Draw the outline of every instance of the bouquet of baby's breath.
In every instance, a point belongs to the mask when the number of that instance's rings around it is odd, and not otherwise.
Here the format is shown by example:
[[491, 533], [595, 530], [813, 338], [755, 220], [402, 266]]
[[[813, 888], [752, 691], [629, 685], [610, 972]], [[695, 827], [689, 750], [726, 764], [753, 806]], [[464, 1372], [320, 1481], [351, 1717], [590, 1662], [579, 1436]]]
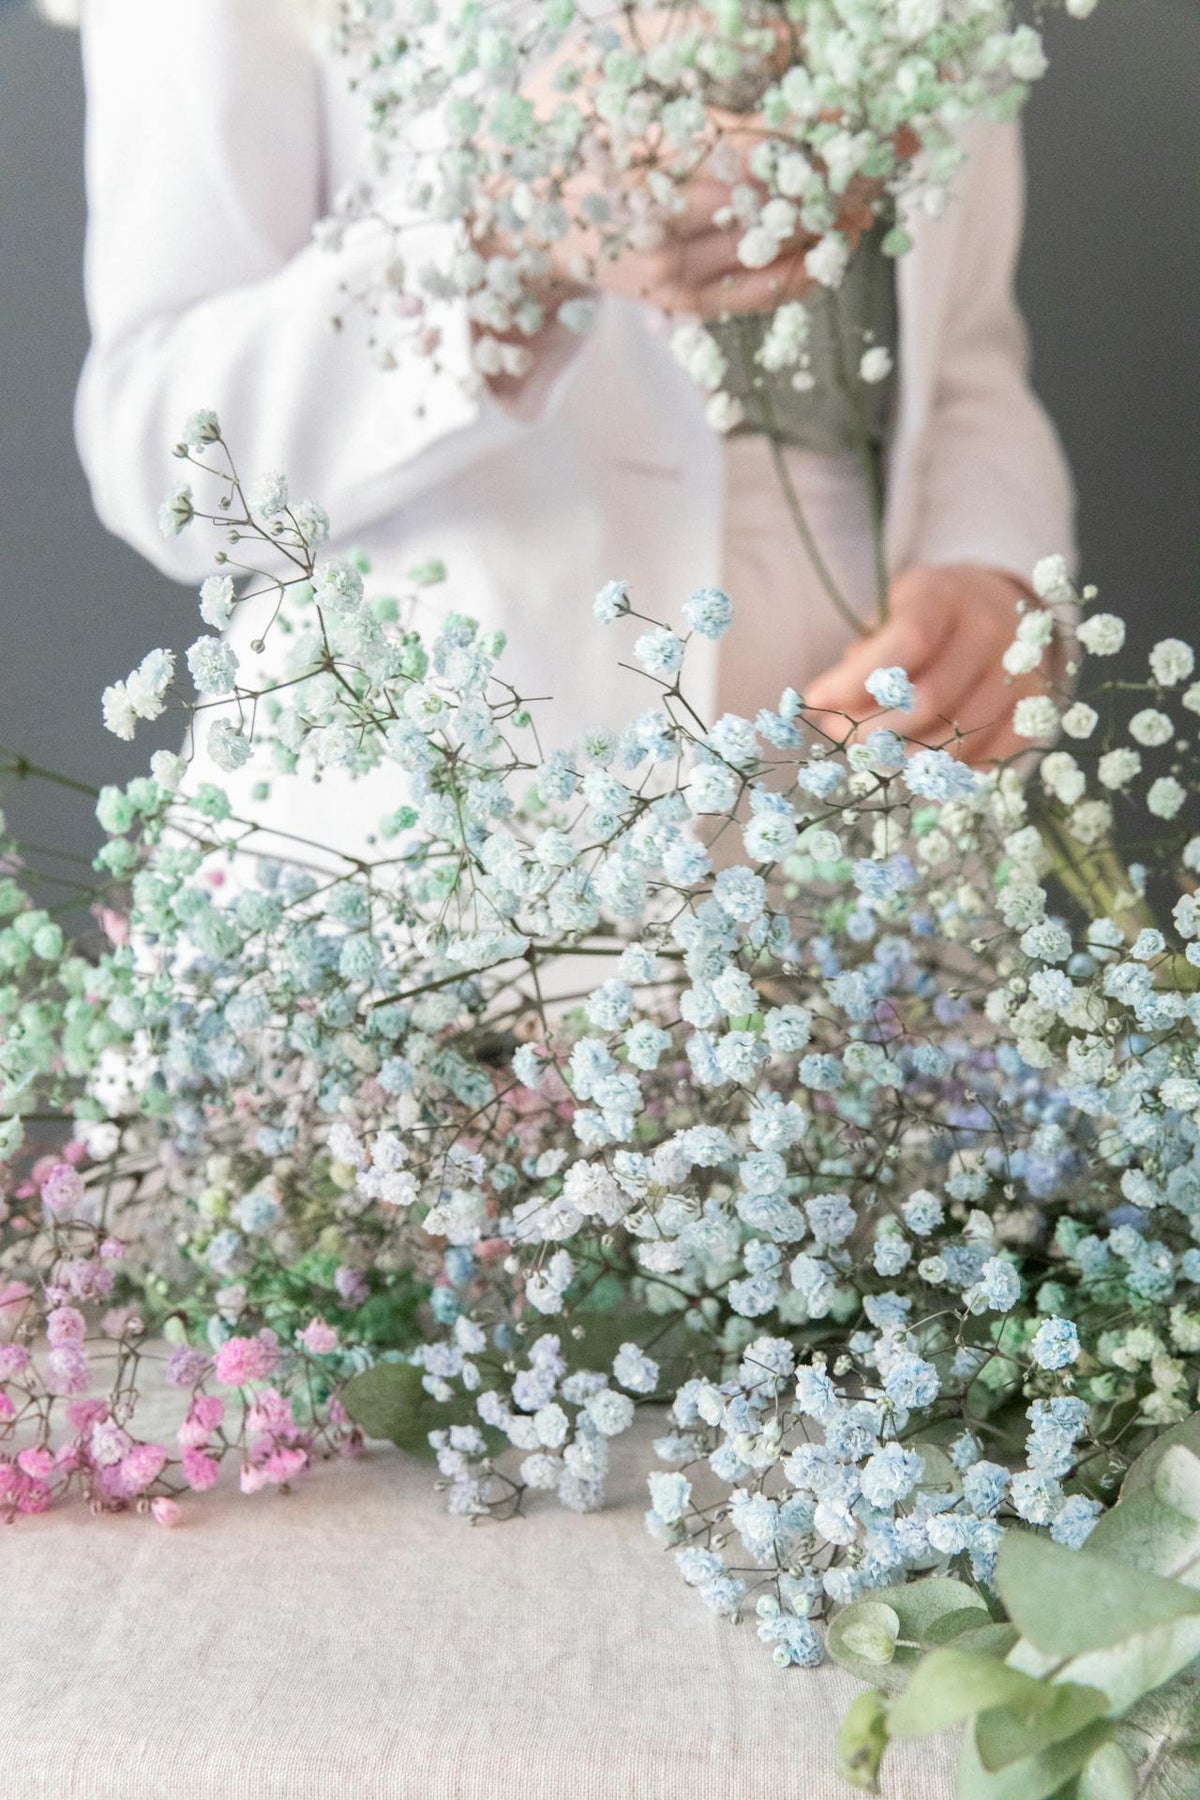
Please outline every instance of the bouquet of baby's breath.
[[[1014, 710], [1033, 768], [972, 771], [952, 731], [941, 744], [907, 741], [908, 676], [881, 668], [866, 683], [879, 712], [863, 722], [814, 713], [789, 689], [751, 718], [700, 719], [687, 695], [688, 645], [727, 630], [731, 599], [705, 588], [661, 620], [621, 581], [592, 602], [647, 675], [643, 713], [544, 753], [533, 708], [503, 680], [503, 642], [458, 613], [422, 638], [411, 612], [439, 569], [414, 570], [409, 598], [372, 600], [360, 562], [322, 559], [326, 516], [273, 475], [243, 487], [211, 414], [196, 415], [178, 449], [197, 472], [163, 507], [164, 530], [221, 528], [185, 675], [161, 649], [103, 695], [107, 723], [124, 738], [178, 697], [190, 715], [185, 751], [98, 795], [97, 937], [70, 944], [9, 845], [0, 935], [4, 1184], [0, 1262], [0, 1506], [11, 1516], [78, 1486], [96, 1507], [139, 1505], [167, 1520], [233, 1456], [246, 1490], [292, 1481], [317, 1454], [357, 1449], [364, 1433], [434, 1452], [451, 1510], [474, 1518], [550, 1496], [575, 1511], [600, 1505], [611, 1443], [654, 1408], [648, 1523], [705, 1605], [730, 1618], [749, 1612], [776, 1663], [813, 1664], [823, 1648], [897, 1686], [927, 1647], [969, 1630], [958, 1712], [875, 1702], [847, 1738], [847, 1767], [871, 1780], [885, 1737], [978, 1713], [968, 1794], [999, 1795], [1039, 1691], [1067, 1684], [1038, 1728], [1060, 1792], [1086, 1767], [1114, 1767], [1109, 1719], [1131, 1712], [1122, 1755], [1137, 1753], [1138, 1703], [1196, 1655], [1191, 1538], [1198, 1505], [1187, 1436], [1150, 1483], [1137, 1456], [1190, 1426], [1200, 1365], [1200, 843], [1185, 821], [1198, 776], [1188, 720], [1200, 707], [1193, 649], [1169, 638], [1116, 684], [1103, 676], [1125, 630], [1047, 558], [1005, 664], [1046, 687]], [[266, 829], [276, 772], [394, 772], [395, 791], [371, 856], [348, 856]], [[1077, 1551], [1152, 1567], [1145, 1614], [1120, 1613], [1137, 1679], [1093, 1670], [1115, 1642], [1073, 1596], [1093, 1578]], [[139, 1426], [139, 1373], [147, 1355], [166, 1356], [182, 1415], [173, 1445]], [[264, 590], [275, 612], [245, 665], [219, 632]], [[1056, 1637], [1023, 1593], [1061, 1560], [1064, 1628]], [[1116, 685], [1145, 699], [1116, 741], [1101, 726], [1100, 694]], [[252, 806], [190, 772], [196, 735]], [[1126, 867], [1113, 846], [1123, 811], [1146, 840], [1144, 862]], [[1003, 1600], [1026, 1648], [993, 1630]]]
[[[960, 128], [975, 118], [1012, 118], [1047, 65], [1039, 33], [1011, 0], [518, 0], [483, 5], [338, 0], [331, 37], [365, 103], [372, 149], [367, 164], [343, 194], [323, 236], [338, 245], [348, 230], [373, 225], [384, 242], [376, 278], [360, 295], [376, 317], [378, 353], [389, 363], [410, 347], [438, 363], [445, 302], [464, 303], [475, 328], [472, 363], [478, 373], [521, 375], [532, 361], [527, 343], [553, 318], [575, 332], [586, 329], [595, 306], [587, 293], [602, 266], [664, 245], [697, 177], [714, 173], [732, 188], [726, 222], [737, 228], [743, 269], [769, 269], [804, 252], [803, 273], [816, 291], [839, 286], [861, 231], [877, 218], [888, 227], [887, 254], [904, 252], [913, 215], [940, 213], [964, 153]], [[808, 315], [791, 276], [773, 303], [774, 320], [757, 358], [763, 370], [805, 380]], [[730, 391], [728, 362], [704, 331], [689, 325], [677, 338], [679, 353], [711, 396], [710, 416], [724, 430], [738, 422], [744, 397]], [[1096, 0], [1063, 0], [1071, 16], [1088, 17]], [[878, 379], [878, 356], [859, 346], [869, 357], [861, 379]]]

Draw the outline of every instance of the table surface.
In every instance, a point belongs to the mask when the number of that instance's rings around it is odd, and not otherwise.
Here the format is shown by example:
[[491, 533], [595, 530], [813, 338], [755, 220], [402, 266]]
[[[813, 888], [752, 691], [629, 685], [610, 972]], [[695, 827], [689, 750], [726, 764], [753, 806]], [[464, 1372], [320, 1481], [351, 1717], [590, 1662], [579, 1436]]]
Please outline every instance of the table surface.
[[[291, 1492], [240, 1496], [233, 1481], [185, 1502], [185, 1524], [171, 1531], [132, 1513], [89, 1520], [76, 1503], [0, 1531], [0, 1591], [4, 1596], [4, 1677], [0, 1685], [0, 1800], [700, 1800], [851, 1800], [832, 1762], [835, 1727], [859, 1685], [836, 1669], [777, 1671], [750, 1623], [735, 1627], [708, 1614], [643, 1528], [649, 1421], [617, 1444], [607, 1509], [581, 1518], [543, 1501], [521, 1520], [471, 1525], [446, 1515], [430, 1466], [376, 1446], [362, 1459], [320, 1465]], [[954, 1746], [944, 1739], [928, 1747], [896, 1746], [884, 1770], [887, 1800], [953, 1800]]]

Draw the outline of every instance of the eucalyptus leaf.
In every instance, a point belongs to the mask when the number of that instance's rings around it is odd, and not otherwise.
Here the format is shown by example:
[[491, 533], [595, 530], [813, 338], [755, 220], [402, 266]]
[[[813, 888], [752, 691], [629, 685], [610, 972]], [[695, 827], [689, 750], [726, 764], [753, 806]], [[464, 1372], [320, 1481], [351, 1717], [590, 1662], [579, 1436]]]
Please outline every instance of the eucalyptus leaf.
[[[872, 1590], [837, 1613], [828, 1627], [826, 1641], [830, 1656], [839, 1664], [865, 1683], [893, 1692], [900, 1690], [921, 1658], [919, 1647], [931, 1643], [930, 1633], [936, 1621], [953, 1612], [972, 1608], [983, 1622], [989, 1620], [985, 1604], [976, 1590], [965, 1583], [949, 1577], [933, 1577], [885, 1589]], [[899, 1620], [899, 1640], [889, 1663], [874, 1662], [856, 1653], [845, 1641], [845, 1631], [859, 1615], [860, 1608], [881, 1602], [887, 1605]]]
[[1077, 1800], [1137, 1800], [1137, 1783], [1135, 1770], [1124, 1750], [1114, 1741], [1103, 1745], [1094, 1753], [1080, 1773], [1078, 1783]]
[[985, 1624], [957, 1635], [953, 1641], [957, 1648], [972, 1652], [1004, 1659], [1008, 1658], [1019, 1637], [1015, 1627], [1003, 1622]]
[[1069, 1661], [1063, 1671], [1063, 1677], [1102, 1689], [1108, 1695], [1110, 1716], [1121, 1716], [1144, 1697], [1161, 1688], [1200, 1657], [1200, 1617], [1191, 1617], [1132, 1636], [1128, 1642]]
[[1042, 1702], [1044, 1685], [993, 1658], [960, 1650], [953, 1645], [932, 1651], [920, 1662], [905, 1690], [889, 1708], [889, 1732], [896, 1737], [910, 1737], [940, 1732], [995, 1707], [1011, 1706], [1035, 1711]]
[[1136, 1769], [1138, 1800], [1195, 1800], [1200, 1793], [1200, 1664], [1195, 1665], [1164, 1687], [1144, 1698], [1117, 1727], [1116, 1737]]
[[925, 1635], [925, 1641], [931, 1646], [941, 1646], [957, 1640], [967, 1632], [978, 1638], [988, 1630], [999, 1631], [1011, 1642], [1015, 1640], [1016, 1634], [1008, 1625], [990, 1626], [980, 1624], [981, 1608], [977, 1606], [956, 1609], [933, 1620]]
[[1180, 1445], [1200, 1458], [1200, 1411], [1157, 1435], [1151, 1445], [1136, 1459], [1127, 1472], [1121, 1490], [1121, 1500], [1152, 1485], [1160, 1463], [1170, 1449]]
[[1098, 1720], [1088, 1725], [1074, 1737], [1055, 1744], [1035, 1755], [1010, 1764], [996, 1772], [987, 1770], [979, 1758], [973, 1728], [965, 1733], [960, 1753], [957, 1800], [1051, 1800], [1055, 1800], [1112, 1734], [1110, 1721]]
[[840, 1641], [849, 1653], [874, 1664], [887, 1664], [893, 1660], [900, 1629], [899, 1618], [891, 1606], [881, 1601], [864, 1601], [850, 1609], [851, 1616], [844, 1617], [840, 1623]]
[[1105, 1714], [1108, 1699], [1101, 1690], [1066, 1682], [1051, 1684], [1036, 1682], [1037, 1699], [1027, 1706], [1007, 1704], [984, 1713], [976, 1720], [976, 1743], [981, 1762], [988, 1771], [998, 1770], [1078, 1734], [1084, 1727]]
[[380, 1362], [351, 1379], [342, 1395], [347, 1412], [368, 1437], [388, 1440], [407, 1453], [429, 1459], [433, 1453], [428, 1441], [428, 1432], [455, 1424], [479, 1422], [470, 1396], [458, 1395], [449, 1403], [436, 1402], [422, 1387], [422, 1370], [405, 1362]]
[[[843, 1609], [831, 1620], [826, 1633], [826, 1648], [835, 1661], [869, 1685], [891, 1691], [902, 1688], [910, 1672], [918, 1664], [920, 1653], [916, 1647], [897, 1645], [900, 1626], [896, 1612], [877, 1598], [864, 1597]], [[894, 1623], [895, 1635], [891, 1635], [881, 1617], [886, 1611]]]
[[1136, 1636], [1200, 1617], [1200, 1595], [1175, 1582], [1109, 1557], [1074, 1551], [1024, 1532], [1010, 1532], [1000, 1547], [995, 1581], [1012, 1621], [1039, 1651], [1058, 1658], [1076, 1657], [1126, 1644]]
[[839, 1732], [837, 1743], [837, 1766], [841, 1778], [852, 1786], [874, 1793], [878, 1793], [878, 1770], [888, 1742], [887, 1703], [879, 1693], [872, 1689], [859, 1695], [849, 1709]]
[[1084, 1548], [1084, 1555], [1102, 1555], [1172, 1579], [1187, 1573], [1200, 1559], [1200, 1524], [1162, 1499], [1150, 1484], [1130, 1494], [1099, 1519]]
[[1156, 1496], [1161, 1502], [1193, 1520], [1200, 1534], [1200, 1456], [1181, 1445], [1173, 1445], [1168, 1447], [1154, 1472], [1153, 1489]]
[[924, 1644], [932, 1642], [930, 1634], [936, 1621], [953, 1611], [972, 1608], [987, 1616], [987, 1606], [977, 1589], [962, 1581], [949, 1577], [931, 1577], [873, 1593], [870, 1598], [885, 1598], [899, 1616], [901, 1638]]

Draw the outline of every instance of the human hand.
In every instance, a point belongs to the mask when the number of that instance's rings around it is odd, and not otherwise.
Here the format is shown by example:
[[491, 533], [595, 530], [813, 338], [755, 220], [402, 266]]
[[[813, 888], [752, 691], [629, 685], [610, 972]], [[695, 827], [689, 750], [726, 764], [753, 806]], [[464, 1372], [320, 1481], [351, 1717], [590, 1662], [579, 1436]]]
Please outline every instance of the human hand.
[[[1015, 576], [977, 565], [916, 566], [895, 579], [890, 588], [888, 621], [867, 638], [852, 645], [840, 662], [810, 685], [805, 696], [809, 707], [866, 722], [856, 736], [884, 727], [923, 743], [944, 745], [975, 765], [998, 761], [1030, 748], [1012, 729], [1012, 710], [1018, 698], [1044, 690], [1045, 680], [1037, 674], [1014, 680], [1004, 672], [1001, 658], [1014, 637], [1019, 603], [1033, 596]], [[902, 666], [916, 687], [912, 712], [881, 712], [863, 684], [875, 668]], [[845, 721], [821, 723], [840, 738]]]

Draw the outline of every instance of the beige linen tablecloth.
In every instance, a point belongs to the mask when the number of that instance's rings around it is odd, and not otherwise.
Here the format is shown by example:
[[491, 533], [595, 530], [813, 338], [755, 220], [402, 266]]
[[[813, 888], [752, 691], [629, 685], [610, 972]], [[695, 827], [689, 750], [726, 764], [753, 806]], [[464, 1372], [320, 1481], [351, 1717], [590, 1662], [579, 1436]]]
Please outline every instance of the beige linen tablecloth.
[[[292, 1492], [241, 1497], [232, 1483], [186, 1502], [186, 1524], [172, 1531], [130, 1514], [89, 1520], [75, 1504], [0, 1532], [0, 1800], [827, 1800], [853, 1795], [833, 1770], [834, 1729], [858, 1685], [835, 1669], [776, 1671], [750, 1623], [736, 1628], [709, 1615], [642, 1528], [649, 1425], [618, 1447], [609, 1509], [580, 1519], [543, 1503], [524, 1519], [471, 1526], [445, 1516], [431, 1469], [380, 1446], [359, 1461], [321, 1465]], [[953, 1747], [897, 1750], [885, 1784], [890, 1800], [953, 1800]]]

